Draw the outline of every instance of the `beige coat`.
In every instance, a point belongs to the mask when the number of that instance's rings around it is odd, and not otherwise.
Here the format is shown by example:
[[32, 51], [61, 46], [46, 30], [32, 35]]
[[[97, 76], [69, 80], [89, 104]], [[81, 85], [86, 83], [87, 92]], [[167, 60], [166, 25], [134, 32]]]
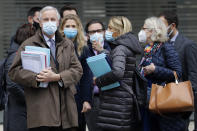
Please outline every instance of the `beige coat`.
[[36, 80], [36, 73], [23, 69], [21, 63], [21, 51], [25, 50], [25, 46], [29, 45], [32, 46], [37, 46], [47, 48], [49, 48], [46, 43], [40, 30], [35, 35], [24, 42], [19, 49], [17, 54], [9, 71], [9, 75], [11, 79], [15, 82], [24, 86], [25, 88], [25, 94], [27, 106], [27, 122], [28, 128], [33, 128], [43, 126], [58, 126], [62, 125], [64, 129], [78, 126], [77, 109], [74, 96], [76, 92], [75, 85], [80, 80], [82, 73], [82, 68], [80, 62], [75, 54], [74, 45], [70, 40], [62, 38], [60, 34], [57, 31], [55, 36], [56, 40], [56, 57], [58, 64], [59, 71], [56, 66], [51, 54], [50, 64], [54, 72], [59, 73], [63, 82], [64, 88], [59, 86], [58, 82], [50, 82], [48, 88], [38, 88], [38, 84]]

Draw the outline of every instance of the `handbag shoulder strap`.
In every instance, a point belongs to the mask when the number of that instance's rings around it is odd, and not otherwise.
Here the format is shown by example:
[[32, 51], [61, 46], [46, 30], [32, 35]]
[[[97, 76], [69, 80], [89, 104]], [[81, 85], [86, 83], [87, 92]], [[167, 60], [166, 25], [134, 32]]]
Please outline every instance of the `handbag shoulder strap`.
[[173, 71], [173, 72], [175, 79], [175, 83], [178, 84], [178, 77], [176, 71]]

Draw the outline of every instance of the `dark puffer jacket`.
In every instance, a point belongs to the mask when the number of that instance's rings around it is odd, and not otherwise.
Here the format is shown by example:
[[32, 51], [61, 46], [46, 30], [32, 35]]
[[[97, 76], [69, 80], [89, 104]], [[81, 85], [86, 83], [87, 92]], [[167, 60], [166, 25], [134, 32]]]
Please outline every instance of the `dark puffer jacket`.
[[128, 91], [132, 92], [133, 78], [133, 76], [135, 68], [136, 58], [136, 54], [139, 54], [141, 51], [141, 47], [136, 37], [130, 32], [129, 32], [117, 38], [111, 45], [112, 46], [113, 46], [112, 50], [109, 54], [108, 56], [111, 60], [112, 64], [112, 71], [101, 76], [96, 79], [96, 84], [100, 87], [102, 87], [113, 83], [119, 81], [120, 83], [120, 87], [117, 87], [113, 89], [107, 91], [101, 92], [100, 101], [101, 101], [98, 122], [98, 126], [104, 130], [117, 131], [129, 131], [134, 128], [135, 124], [134, 107], [134, 103], [133, 96]]

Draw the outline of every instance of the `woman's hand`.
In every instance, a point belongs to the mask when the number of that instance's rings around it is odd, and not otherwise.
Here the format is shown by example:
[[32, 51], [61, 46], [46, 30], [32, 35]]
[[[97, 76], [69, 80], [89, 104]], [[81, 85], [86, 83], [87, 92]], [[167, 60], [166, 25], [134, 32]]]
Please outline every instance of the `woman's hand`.
[[150, 65], [144, 67], [143, 69], [145, 74], [150, 74], [154, 72], [155, 70], [155, 66], [152, 62]]
[[85, 101], [83, 104], [83, 108], [81, 112], [84, 113], [89, 111], [90, 109], [91, 111], [91, 104], [90, 106], [89, 102]]
[[52, 68], [48, 68], [46, 69], [45, 69], [38, 74], [36, 78], [37, 81], [40, 82], [46, 82], [59, 81], [60, 79], [60, 75], [55, 73], [50, 69]]

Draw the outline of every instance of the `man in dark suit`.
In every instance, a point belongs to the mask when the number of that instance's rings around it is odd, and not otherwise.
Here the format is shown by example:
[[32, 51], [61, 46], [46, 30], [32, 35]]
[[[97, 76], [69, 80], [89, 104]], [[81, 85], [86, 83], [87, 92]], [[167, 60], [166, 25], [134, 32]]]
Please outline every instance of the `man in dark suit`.
[[[179, 23], [177, 14], [173, 11], [163, 11], [159, 16], [161, 20], [165, 23], [168, 29], [168, 35], [170, 44], [171, 42], [175, 47], [175, 48], [179, 55], [182, 65], [182, 80], [185, 81], [189, 80], [191, 81], [194, 92], [197, 92], [197, 44], [193, 41], [184, 36], [180, 33], [178, 29], [178, 25]], [[187, 113], [182, 116], [184, 117], [186, 122], [186, 126], [185, 131], [188, 131], [189, 122], [189, 118], [191, 113]]]
[[[110, 50], [110, 46], [107, 44], [109, 43], [104, 40], [105, 29], [103, 23], [100, 21], [95, 19], [91, 19], [86, 25], [85, 30], [87, 35], [88, 45], [88, 46], [90, 50], [91, 56], [94, 56], [99, 54], [99, 51], [104, 50], [102, 49]], [[100, 131], [100, 129], [96, 126], [97, 116], [98, 118], [99, 102], [100, 104], [99, 95], [99, 90], [97, 86], [92, 82], [92, 88], [84, 92], [88, 93], [86, 94], [86, 98], [88, 95], [89, 99], [90, 103], [91, 101], [91, 107], [90, 105], [89, 111], [87, 111], [88, 105], [89, 104], [85, 103], [83, 105], [83, 112], [86, 112], [85, 116], [87, 125], [89, 130], [90, 131]], [[98, 43], [98, 48], [96, 49], [95, 47]], [[92, 76], [93, 78], [93, 73]]]

